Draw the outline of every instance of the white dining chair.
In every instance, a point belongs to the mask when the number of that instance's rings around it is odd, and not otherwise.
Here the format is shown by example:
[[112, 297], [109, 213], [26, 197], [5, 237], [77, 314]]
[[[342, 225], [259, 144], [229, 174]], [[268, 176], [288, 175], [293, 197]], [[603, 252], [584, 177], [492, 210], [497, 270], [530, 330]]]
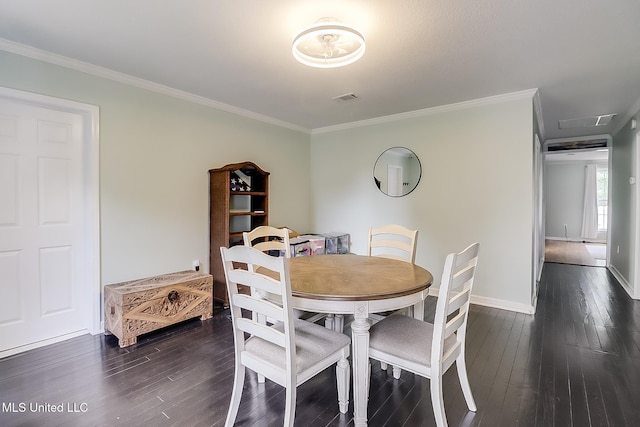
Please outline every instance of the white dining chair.
[[[286, 388], [284, 426], [293, 426], [296, 406], [296, 387], [333, 365], [337, 364], [336, 371], [339, 409], [341, 413], [346, 413], [348, 405], [350, 366], [347, 359], [350, 354], [350, 337], [315, 324], [294, 318], [291, 307], [291, 291], [289, 273], [289, 259], [284, 257], [273, 257], [247, 246], [235, 246], [231, 248], [220, 247], [229, 297], [235, 344], [235, 374], [231, 400], [225, 426], [233, 426], [237, 416], [243, 389], [246, 367]], [[239, 292], [239, 286], [245, 286], [281, 297], [282, 305]], [[253, 311], [277, 320], [275, 325], [269, 326], [253, 320]], [[278, 275], [278, 281], [261, 273], [262, 269], [270, 270]], [[234, 262], [254, 265], [253, 271], [234, 266]]]
[[[244, 245], [255, 249], [273, 256], [283, 256], [287, 258], [291, 258], [290, 241], [290, 231], [286, 228], [278, 228], [271, 226], [259, 226], [248, 232], [243, 232], [243, 239]], [[325, 317], [325, 314], [315, 313], [309, 313], [298, 310], [293, 310], [294, 317], [299, 318], [303, 318], [307, 321], [315, 322]], [[276, 295], [264, 295], [252, 288], [253, 297], [266, 298], [273, 302], [280, 301], [280, 297]], [[273, 319], [268, 319], [264, 316], [260, 314], [254, 313], [254, 319], [261, 323], [266, 324], [267, 322], [274, 323]], [[266, 378], [262, 375], [258, 374], [258, 383], [264, 383]], [[249, 270], [253, 271], [254, 266], [248, 265]]]
[[[260, 226], [248, 232], [243, 232], [243, 240], [245, 246], [251, 247], [274, 256], [280, 256], [284, 255], [287, 259], [291, 257], [290, 242], [290, 231], [286, 228], [278, 228], [271, 226]], [[302, 318], [307, 321], [316, 322], [326, 317], [325, 313], [313, 313], [297, 310], [293, 310], [295, 317]], [[247, 268], [251, 269], [253, 268], [250, 264]], [[270, 298], [273, 300], [277, 300], [277, 298]]]
[[[370, 256], [376, 256], [400, 260], [406, 262], [415, 263], [415, 258], [417, 242], [418, 230], [411, 230], [400, 225], [393, 224], [390, 224], [378, 227], [370, 227], [368, 234], [368, 243], [367, 254]], [[379, 314], [370, 314], [371, 322], [378, 322], [386, 316]], [[401, 374], [401, 370], [394, 366], [393, 369], [393, 374], [395, 378], [399, 378]], [[381, 370], [387, 370], [387, 364], [381, 361]], [[402, 309], [399, 313], [411, 312], [411, 309]]]
[[391, 224], [378, 227], [373, 227], [369, 228], [368, 243], [368, 256], [378, 256], [400, 260], [412, 263], [414, 263], [417, 243], [418, 230], [411, 230], [399, 225]]
[[433, 324], [410, 317], [394, 314], [387, 317], [371, 327], [369, 357], [430, 379], [431, 399], [437, 426], [442, 427], [447, 426], [443, 397], [442, 382], [442, 375], [455, 363], [463, 393], [469, 410], [476, 412], [476, 407], [468, 379], [465, 357], [465, 342], [470, 298], [478, 259], [479, 243], [474, 243], [461, 252], [449, 254], [446, 259]]

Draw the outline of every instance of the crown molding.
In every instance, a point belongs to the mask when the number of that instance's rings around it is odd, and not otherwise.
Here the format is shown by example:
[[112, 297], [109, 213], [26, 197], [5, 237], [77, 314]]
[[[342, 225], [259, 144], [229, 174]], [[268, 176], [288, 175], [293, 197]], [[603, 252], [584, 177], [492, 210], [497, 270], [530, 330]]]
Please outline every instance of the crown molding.
[[490, 105], [515, 100], [533, 98], [542, 135], [544, 135], [541, 116], [538, 89], [532, 89], [445, 105], [358, 121], [319, 128], [310, 129], [207, 98], [105, 68], [4, 39], [0, 38], [0, 50], [71, 69], [99, 77], [151, 91], [216, 109], [273, 125], [308, 134], [319, 134], [392, 122], [447, 112], [462, 110], [474, 107]]
[[105, 68], [25, 45], [0, 38], [0, 50], [71, 69], [95, 76], [151, 91], [216, 109], [277, 126], [309, 134], [312, 130], [267, 116], [187, 92], [176, 89]]
[[490, 105], [516, 100], [532, 98], [537, 93], [538, 89], [531, 89], [522, 91], [499, 95], [456, 103], [439, 106], [397, 114], [336, 125], [313, 129], [310, 134], [319, 134], [332, 132], [367, 126], [392, 122], [408, 119], [422, 117], [446, 112], [457, 111], [475, 107]]

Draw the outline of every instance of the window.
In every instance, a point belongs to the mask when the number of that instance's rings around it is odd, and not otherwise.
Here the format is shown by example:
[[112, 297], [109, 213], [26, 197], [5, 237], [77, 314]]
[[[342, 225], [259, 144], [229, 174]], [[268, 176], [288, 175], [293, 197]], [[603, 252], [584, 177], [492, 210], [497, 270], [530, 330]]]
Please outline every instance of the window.
[[605, 165], [604, 167], [598, 166], [596, 171], [597, 185], [597, 196], [598, 218], [598, 231], [606, 231], [608, 222], [608, 169]]

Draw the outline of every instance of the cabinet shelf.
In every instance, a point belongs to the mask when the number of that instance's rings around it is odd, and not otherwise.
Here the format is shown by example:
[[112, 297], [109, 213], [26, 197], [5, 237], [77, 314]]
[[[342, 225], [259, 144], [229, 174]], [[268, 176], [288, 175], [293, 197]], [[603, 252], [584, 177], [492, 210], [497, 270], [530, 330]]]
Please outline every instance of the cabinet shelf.
[[231, 191], [230, 194], [232, 196], [267, 196], [266, 192], [246, 191]]
[[[221, 168], [209, 170], [209, 178], [210, 192], [209, 196], [210, 234], [210, 259], [209, 270], [213, 278], [213, 298], [223, 303], [225, 307], [229, 305], [225, 280], [220, 251], [220, 247], [228, 247], [238, 244], [242, 244], [242, 232], [237, 230], [249, 231], [261, 225], [268, 225], [269, 200], [269, 173], [263, 170], [252, 162], [243, 162], [225, 166]], [[236, 185], [240, 178], [251, 191], [232, 191], [231, 182], [232, 176]]]
[[243, 211], [242, 211], [230, 211], [228, 216], [266, 216], [266, 212]]

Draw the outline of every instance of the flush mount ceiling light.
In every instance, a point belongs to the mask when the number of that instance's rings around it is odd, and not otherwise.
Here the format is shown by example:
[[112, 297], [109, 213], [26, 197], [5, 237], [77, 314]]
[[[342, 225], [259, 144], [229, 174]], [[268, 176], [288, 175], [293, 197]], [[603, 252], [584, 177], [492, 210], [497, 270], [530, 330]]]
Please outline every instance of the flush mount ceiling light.
[[337, 22], [332, 18], [323, 18], [315, 24], [300, 31], [293, 40], [292, 49], [293, 56], [300, 62], [306, 65], [319, 68], [331, 68], [344, 66], [353, 63], [362, 57], [365, 51], [365, 40], [361, 33], [349, 25]]

